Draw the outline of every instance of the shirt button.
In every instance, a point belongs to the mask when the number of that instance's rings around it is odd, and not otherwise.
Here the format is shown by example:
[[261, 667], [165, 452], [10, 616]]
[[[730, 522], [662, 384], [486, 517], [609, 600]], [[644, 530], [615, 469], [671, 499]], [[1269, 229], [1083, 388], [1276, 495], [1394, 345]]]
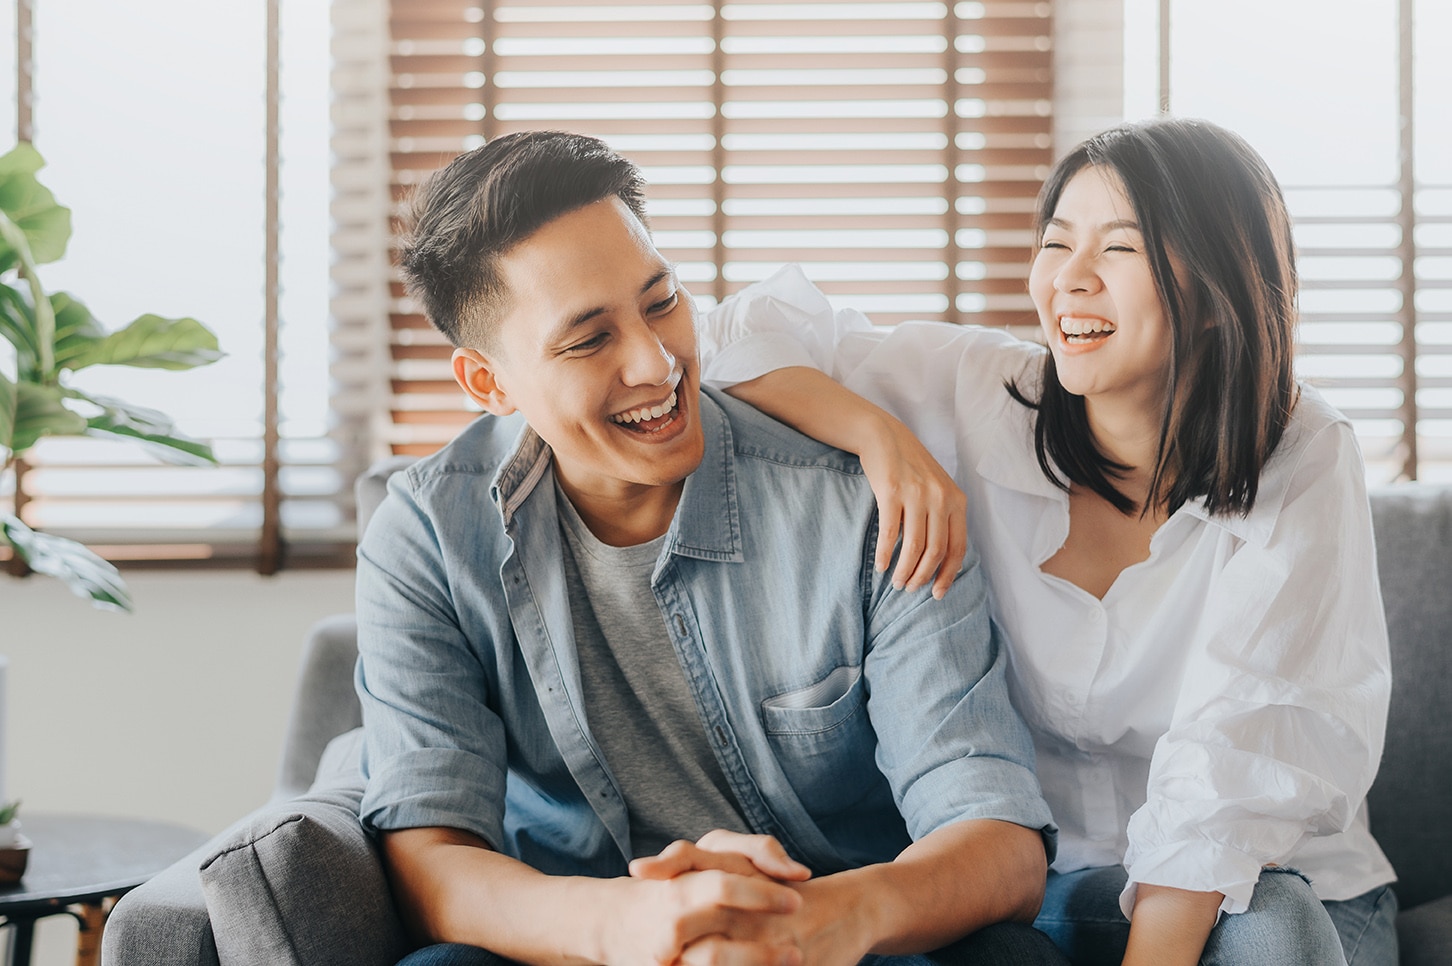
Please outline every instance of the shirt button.
[[687, 628], [682, 616], [679, 613], [674, 616], [674, 621], [678, 634], [682, 637], [687, 636]]

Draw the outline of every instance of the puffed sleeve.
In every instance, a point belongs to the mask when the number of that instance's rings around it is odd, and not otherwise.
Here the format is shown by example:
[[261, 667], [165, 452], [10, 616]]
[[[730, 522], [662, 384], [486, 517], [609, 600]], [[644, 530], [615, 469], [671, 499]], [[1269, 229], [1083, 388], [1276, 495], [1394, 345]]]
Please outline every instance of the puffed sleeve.
[[836, 366], [837, 349], [844, 335], [850, 332], [871, 332], [874, 328], [864, 314], [850, 309], [834, 310], [820, 290], [808, 280], [798, 265], [786, 265], [769, 277], [725, 299], [705, 316], [699, 345], [704, 383], [723, 389], [784, 367], [803, 366], [831, 374]]
[[1278, 492], [1265, 492], [1270, 469], [1262, 477], [1261, 501], [1279, 501], [1279, 512], [1260, 502], [1243, 523], [1243, 541], [1231, 551], [1209, 590], [1204, 619], [1190, 642], [1166, 641], [1166, 646], [1191, 646], [1170, 728], [1153, 751], [1145, 803], [1129, 821], [1126, 865], [1129, 881], [1120, 903], [1128, 916], [1138, 882], [1224, 893], [1223, 913], [1244, 912], [1263, 865], [1283, 863], [1302, 839], [1349, 828], [1374, 778], [1383, 744], [1390, 688], [1388, 644], [1376, 570], [1370, 514], [1361, 456], [1350, 427], [1341, 420], [1298, 426], [1294, 418], [1280, 447], [1293, 457]]
[[360, 814], [366, 826], [377, 831], [438, 826], [469, 830], [497, 847], [502, 842], [506, 762], [504, 727], [482, 698], [490, 692], [483, 665], [459, 625], [433, 522], [413, 494], [407, 471], [390, 478], [389, 494], [370, 523], [358, 552], [357, 607], [359, 659], [355, 676], [365, 730], [364, 773], [368, 780]]

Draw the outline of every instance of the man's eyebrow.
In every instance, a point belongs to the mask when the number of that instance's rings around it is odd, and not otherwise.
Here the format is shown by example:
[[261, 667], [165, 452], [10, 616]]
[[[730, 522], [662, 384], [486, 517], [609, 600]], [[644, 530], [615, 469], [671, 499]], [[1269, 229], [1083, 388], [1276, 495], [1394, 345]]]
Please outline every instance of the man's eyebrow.
[[[1120, 229], [1126, 229], [1138, 232], [1142, 231], [1138, 222], [1132, 219], [1117, 219], [1098, 226], [1100, 231], [1108, 231]], [[1056, 216], [1049, 218], [1047, 225], [1069, 230], [1073, 228], [1072, 222]]]
[[[576, 329], [581, 327], [606, 311], [605, 306], [596, 306], [582, 310], [566, 319], [552, 331], [549, 341], [554, 342], [565, 338]], [[670, 266], [664, 266], [647, 280], [640, 290], [642, 296], [674, 272]]]

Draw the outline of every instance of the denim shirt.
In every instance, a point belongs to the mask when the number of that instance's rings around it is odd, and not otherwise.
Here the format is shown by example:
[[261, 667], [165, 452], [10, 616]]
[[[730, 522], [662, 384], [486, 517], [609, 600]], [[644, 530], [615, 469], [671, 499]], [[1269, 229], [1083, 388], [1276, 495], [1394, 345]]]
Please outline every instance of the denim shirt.
[[[912, 841], [957, 820], [994, 818], [1042, 830], [1052, 858], [1054, 830], [1034, 774], [1031, 741], [1006, 692], [1004, 652], [988, 618], [985, 584], [974, 555], [941, 603], [924, 590], [902, 593], [872, 569], [876, 505], [856, 458], [799, 435], [738, 401], [706, 391], [698, 406], [706, 440], [704, 461], [687, 480], [652, 578], [653, 604], [661, 610], [713, 750], [747, 821], [820, 874], [892, 859]], [[440, 826], [470, 831], [498, 850], [549, 874], [624, 875], [632, 851], [625, 805], [585, 718], [548, 447], [518, 419], [478, 419], [447, 447], [396, 475], [359, 548], [357, 680], [365, 726], [363, 821], [374, 831]]]

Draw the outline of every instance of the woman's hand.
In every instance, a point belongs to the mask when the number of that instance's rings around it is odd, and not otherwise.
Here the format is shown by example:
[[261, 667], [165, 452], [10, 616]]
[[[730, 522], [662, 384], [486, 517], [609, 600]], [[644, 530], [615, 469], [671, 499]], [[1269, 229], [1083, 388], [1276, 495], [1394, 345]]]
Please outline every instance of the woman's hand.
[[933, 597], [942, 599], [960, 570], [967, 547], [966, 498], [950, 476], [905, 425], [883, 412], [879, 429], [860, 447], [859, 458], [877, 500], [879, 512], [879, 533], [875, 553], [875, 570], [885, 572], [891, 563], [895, 545], [901, 536], [902, 546], [891, 580], [895, 587], [912, 591], [932, 583]]
[[904, 423], [814, 369], [788, 366], [731, 387], [726, 391], [811, 437], [858, 455], [878, 503], [880, 523], [875, 556], [875, 570], [885, 573], [900, 535], [904, 544], [891, 580], [896, 588], [914, 590], [932, 583], [934, 597], [941, 600], [956, 577], [967, 549], [966, 498], [949, 475]]

